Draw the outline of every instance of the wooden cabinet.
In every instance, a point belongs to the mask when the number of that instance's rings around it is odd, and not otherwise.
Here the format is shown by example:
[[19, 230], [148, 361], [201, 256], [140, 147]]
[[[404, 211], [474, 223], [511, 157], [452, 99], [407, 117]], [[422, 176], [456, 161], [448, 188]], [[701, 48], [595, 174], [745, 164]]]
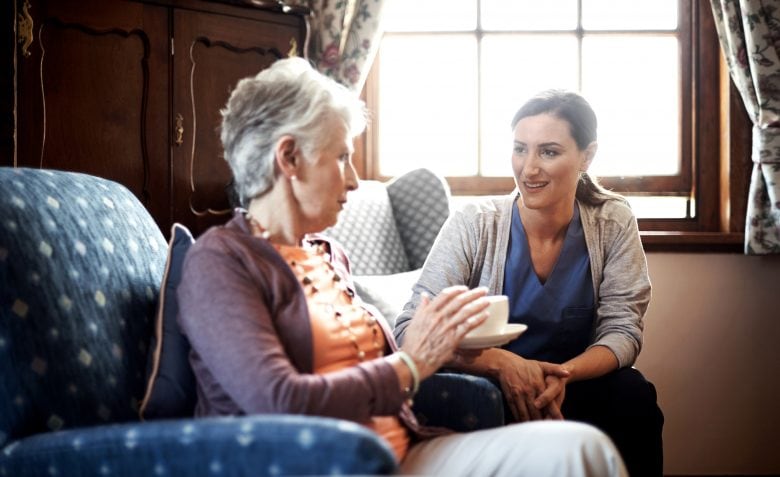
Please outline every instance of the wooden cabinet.
[[[229, 217], [226, 189], [231, 175], [222, 157], [219, 137], [220, 111], [237, 79], [251, 75], [292, 52], [300, 55], [306, 40], [306, 10], [298, 7], [283, 13], [278, 2], [245, 1], [217, 2], [176, 0], [147, 2], [115, 0], [14, 0], [15, 12], [4, 6], [3, 21], [15, 16], [17, 42], [9, 59], [7, 48], [0, 61], [11, 65], [0, 86], [14, 88], [10, 109], [1, 103], [2, 165], [64, 169], [93, 174], [123, 183], [144, 203], [167, 236], [171, 223], [182, 222], [197, 234]], [[25, 36], [29, 21], [31, 37]]]

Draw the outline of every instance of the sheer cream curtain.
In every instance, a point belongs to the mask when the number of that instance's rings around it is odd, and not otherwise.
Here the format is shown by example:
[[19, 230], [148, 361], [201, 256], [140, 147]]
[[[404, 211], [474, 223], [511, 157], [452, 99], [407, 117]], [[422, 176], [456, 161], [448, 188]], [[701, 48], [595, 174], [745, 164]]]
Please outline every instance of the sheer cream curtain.
[[721, 44], [732, 77], [741, 95], [753, 124], [752, 160], [754, 164], [749, 193], [745, 235], [745, 254], [780, 254], [780, 0], [711, 0], [712, 7]]
[[381, 23], [381, 13], [386, 0], [305, 0], [301, 2], [312, 10], [309, 56], [319, 71], [340, 82], [351, 89], [359, 92], [362, 88], [382, 36]]

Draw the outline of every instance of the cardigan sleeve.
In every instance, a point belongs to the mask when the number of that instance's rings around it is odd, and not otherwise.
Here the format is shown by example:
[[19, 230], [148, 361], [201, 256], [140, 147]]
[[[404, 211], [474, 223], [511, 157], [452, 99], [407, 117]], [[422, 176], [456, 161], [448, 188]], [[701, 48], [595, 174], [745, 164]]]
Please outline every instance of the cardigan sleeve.
[[412, 296], [396, 319], [394, 333], [396, 340], [400, 344], [417, 308], [420, 303], [422, 293], [426, 293], [431, 297], [435, 297], [440, 291], [449, 286], [469, 284], [472, 277], [472, 272], [473, 257], [476, 252], [476, 233], [472, 224], [466, 219], [464, 214], [457, 212], [448, 218], [438, 235], [425, 262], [419, 279], [412, 289]]
[[201, 415], [219, 415], [265, 413], [292, 413], [336, 417], [361, 422], [377, 415], [393, 415], [399, 413], [404, 397], [395, 371], [385, 359], [377, 359], [328, 374], [313, 374], [299, 363], [311, 363], [311, 334], [306, 301], [294, 277], [279, 257], [261, 256], [244, 237], [235, 238], [227, 232], [203, 235], [186, 256], [178, 295], [180, 307], [179, 322], [192, 347], [190, 359], [198, 384], [198, 410]]
[[602, 236], [612, 238], [603, 244], [603, 258], [602, 279], [598, 287], [597, 306], [597, 325], [592, 346], [598, 345], [607, 346], [615, 355], [621, 368], [633, 365], [642, 347], [643, 318], [648, 307], [651, 295], [651, 287], [646, 260], [635, 218], [626, 207], [626, 212], [603, 222]]

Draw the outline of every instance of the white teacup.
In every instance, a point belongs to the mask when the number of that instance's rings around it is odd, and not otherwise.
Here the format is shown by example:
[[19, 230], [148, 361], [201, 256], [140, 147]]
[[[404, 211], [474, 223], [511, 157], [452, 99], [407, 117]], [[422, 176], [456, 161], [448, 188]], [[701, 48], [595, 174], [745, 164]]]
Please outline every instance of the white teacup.
[[508, 297], [503, 295], [486, 296], [485, 298], [490, 303], [487, 309], [488, 313], [488, 318], [480, 325], [465, 336], [469, 338], [498, 335], [502, 333], [508, 321], [509, 312]]

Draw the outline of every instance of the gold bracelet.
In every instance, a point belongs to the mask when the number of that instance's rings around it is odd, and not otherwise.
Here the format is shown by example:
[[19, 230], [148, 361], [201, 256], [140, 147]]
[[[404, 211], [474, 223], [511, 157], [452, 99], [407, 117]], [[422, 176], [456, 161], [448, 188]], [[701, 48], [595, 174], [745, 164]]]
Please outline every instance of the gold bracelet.
[[411, 398], [418, 392], [419, 388], [420, 381], [419, 372], [417, 367], [413, 359], [404, 351], [399, 350], [397, 353], [399, 357], [406, 365], [410, 371], [412, 378], [412, 387], [411, 392], [407, 386], [405, 390], [407, 394], [410, 405], [411, 405]]

